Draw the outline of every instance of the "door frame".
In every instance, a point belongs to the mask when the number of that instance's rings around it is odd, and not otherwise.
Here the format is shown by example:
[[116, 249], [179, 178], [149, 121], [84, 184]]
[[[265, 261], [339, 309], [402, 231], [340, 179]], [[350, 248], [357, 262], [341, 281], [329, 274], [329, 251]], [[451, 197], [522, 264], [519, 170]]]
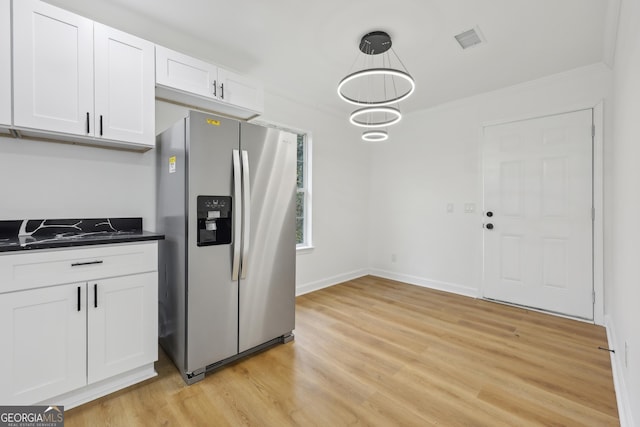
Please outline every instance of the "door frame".
[[[595, 127], [595, 132], [593, 136], [592, 157], [592, 197], [595, 216], [592, 223], [593, 257], [592, 269], [594, 298], [593, 321], [574, 318], [570, 316], [562, 316], [599, 325], [604, 325], [604, 200], [604, 99], [594, 104], [582, 104], [569, 106], [561, 109], [544, 111], [537, 113], [481, 123], [480, 136], [481, 145], [484, 145], [484, 129], [489, 126], [499, 125], [528, 120], [554, 115], [564, 114], [583, 110], [592, 109], [592, 122]], [[480, 192], [482, 196], [484, 210], [484, 181], [485, 177], [483, 155], [481, 154], [479, 160], [482, 173], [482, 179], [480, 183]], [[485, 284], [484, 277], [484, 246], [483, 244], [482, 265], [482, 277], [480, 291], [480, 298], [484, 299]]]

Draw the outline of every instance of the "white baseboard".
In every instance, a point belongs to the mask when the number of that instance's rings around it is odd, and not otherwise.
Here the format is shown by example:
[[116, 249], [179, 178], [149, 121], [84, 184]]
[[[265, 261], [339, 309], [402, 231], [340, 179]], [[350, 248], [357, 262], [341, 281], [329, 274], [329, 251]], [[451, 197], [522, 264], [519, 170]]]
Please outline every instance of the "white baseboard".
[[93, 384], [83, 387], [79, 389], [59, 396], [44, 400], [40, 405], [55, 405], [62, 406], [67, 410], [96, 399], [156, 376], [157, 374], [154, 368], [154, 362]]
[[615, 353], [610, 353], [611, 362], [614, 385], [616, 396], [619, 415], [620, 427], [634, 427], [635, 425], [632, 418], [632, 414], [623, 373], [623, 348], [618, 341], [613, 322], [609, 315], [605, 315], [604, 318], [606, 331], [607, 335], [608, 345], [610, 349], [619, 350]]
[[298, 296], [331, 286], [367, 275], [368, 271], [364, 269], [354, 271], [330, 277], [302, 285], [296, 288], [296, 296]]
[[370, 269], [369, 274], [387, 279], [399, 281], [410, 284], [437, 290], [444, 291], [474, 298], [479, 298], [479, 289], [457, 284], [433, 280], [420, 277], [383, 270], [377, 269]]

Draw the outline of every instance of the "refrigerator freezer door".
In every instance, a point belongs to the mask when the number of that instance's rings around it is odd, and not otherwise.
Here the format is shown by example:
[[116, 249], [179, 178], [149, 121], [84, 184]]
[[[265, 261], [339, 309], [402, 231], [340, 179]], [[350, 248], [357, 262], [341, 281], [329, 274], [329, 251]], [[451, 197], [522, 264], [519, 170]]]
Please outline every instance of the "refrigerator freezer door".
[[293, 331], [295, 324], [295, 245], [296, 135], [247, 123], [241, 123], [241, 136], [240, 149], [247, 152], [251, 173], [250, 179], [251, 197], [250, 227], [251, 231], [247, 262], [249, 267], [245, 279], [240, 280], [239, 351], [244, 351]]
[[[188, 209], [187, 221], [188, 227], [187, 264], [187, 342], [186, 367], [187, 372], [194, 372], [214, 363], [237, 354], [238, 290], [238, 282], [232, 279], [232, 262], [234, 246], [240, 242], [240, 236], [232, 236], [232, 245], [197, 246], [197, 197], [201, 195], [232, 196], [231, 209], [235, 211], [241, 207], [233, 196], [233, 150], [238, 149], [239, 125], [237, 121], [212, 116], [192, 111], [187, 119], [188, 197], [187, 203]], [[232, 229], [237, 228], [232, 224]]]

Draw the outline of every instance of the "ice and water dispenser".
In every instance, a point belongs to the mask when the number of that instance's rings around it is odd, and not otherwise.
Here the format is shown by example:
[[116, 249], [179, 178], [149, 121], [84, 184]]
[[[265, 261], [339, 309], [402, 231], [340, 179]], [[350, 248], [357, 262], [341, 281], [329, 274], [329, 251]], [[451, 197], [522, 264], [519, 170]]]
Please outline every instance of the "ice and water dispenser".
[[202, 246], [230, 244], [232, 239], [232, 201], [230, 196], [197, 196], [197, 245]]

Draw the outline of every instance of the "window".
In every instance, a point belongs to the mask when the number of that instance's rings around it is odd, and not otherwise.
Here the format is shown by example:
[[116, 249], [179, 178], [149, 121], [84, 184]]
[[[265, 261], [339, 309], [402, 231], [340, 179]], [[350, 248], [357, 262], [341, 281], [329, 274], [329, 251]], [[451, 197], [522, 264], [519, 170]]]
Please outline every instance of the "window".
[[296, 209], [296, 242], [297, 248], [304, 248], [311, 247], [311, 188], [310, 183], [311, 179], [310, 166], [310, 143], [308, 134], [297, 134], [297, 186]]

